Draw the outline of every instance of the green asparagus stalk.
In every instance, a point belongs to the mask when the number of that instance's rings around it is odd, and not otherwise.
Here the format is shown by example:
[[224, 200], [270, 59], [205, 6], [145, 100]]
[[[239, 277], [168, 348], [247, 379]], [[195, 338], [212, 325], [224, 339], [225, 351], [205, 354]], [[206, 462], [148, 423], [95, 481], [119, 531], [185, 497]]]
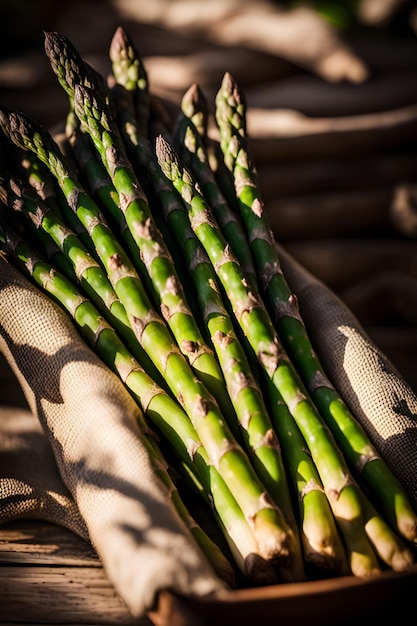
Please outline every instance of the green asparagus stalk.
[[[112, 101], [114, 105], [116, 120], [132, 166], [140, 179], [141, 184], [144, 188], [152, 211], [152, 215], [165, 243], [171, 254], [180, 283], [187, 286], [187, 295], [190, 308], [198, 326], [204, 328], [200, 311], [196, 304], [197, 297], [189, 280], [189, 274], [184, 262], [180, 248], [182, 244], [178, 245], [163, 217], [160, 210], [155, 210], [159, 203], [155, 187], [150, 181], [149, 168], [149, 154], [155, 163], [161, 178], [165, 180], [156, 161], [155, 155], [148, 138], [140, 134], [136, 121], [131, 94], [121, 85], [116, 82], [111, 91]], [[234, 413], [230, 408], [230, 398], [225, 398], [227, 405], [222, 405], [222, 411], [226, 417], [235, 417]]]
[[[109, 103], [109, 93], [104, 78], [94, 68], [84, 61], [68, 39], [60, 33], [44, 31], [44, 49], [61, 86], [67, 91], [69, 109], [67, 120], [67, 125], [70, 129], [73, 118], [73, 105], [74, 83], [70, 80], [75, 74], [82, 84], [94, 89], [105, 101]], [[93, 256], [97, 256], [91, 244], [91, 238], [85, 235], [76, 214], [65, 205], [65, 219], [68, 224], [80, 238], [85, 246]], [[74, 140], [70, 142], [71, 135], [65, 132], [65, 138], [70, 148], [70, 153], [64, 151], [62, 145], [58, 144], [66, 158], [68, 167], [73, 164], [74, 168], [78, 165], [74, 149]], [[71, 51], [71, 58], [66, 53], [66, 49]], [[86, 141], [78, 139], [85, 147]], [[81, 176], [77, 169], [75, 176]], [[81, 160], [82, 165], [86, 164]]]
[[184, 95], [181, 102], [181, 111], [185, 116], [189, 118], [194, 125], [199, 135], [206, 152], [208, 163], [216, 181], [217, 185], [231, 210], [235, 213], [238, 213], [237, 200], [234, 187], [234, 182], [232, 174], [225, 164], [222, 150], [218, 141], [209, 135], [208, 128], [209, 119], [208, 104], [204, 94], [196, 82], [187, 91]]
[[[282, 459], [280, 446], [274, 431], [260, 390], [232, 321], [224, 304], [218, 279], [206, 252], [191, 228], [183, 203], [175, 190], [163, 174], [149, 143], [142, 140], [141, 154], [152, 182], [158, 193], [164, 216], [182, 248], [183, 255], [197, 292], [201, 311], [224, 375], [227, 388], [235, 409], [239, 425], [238, 440], [243, 439], [243, 444], [251, 459], [256, 471], [277, 505], [281, 508], [293, 534], [292, 538], [294, 561], [292, 572], [281, 572], [283, 576], [291, 576], [299, 581], [304, 578], [301, 547], [285, 470]], [[231, 424], [231, 429], [235, 431], [235, 425]]]
[[230, 401], [225, 391], [224, 380], [212, 349], [205, 341], [194, 318], [183, 288], [178, 278], [171, 255], [153, 219], [147, 199], [125, 151], [122, 139], [108, 104], [109, 98], [101, 98], [99, 89], [90, 90], [86, 85], [95, 85], [89, 72], [78, 52], [68, 39], [56, 33], [47, 33], [45, 37], [45, 48], [53, 69], [61, 85], [66, 90], [81, 124], [81, 129], [90, 136], [120, 198], [120, 210], [137, 247], [137, 255], [141, 257], [146, 270], [141, 276], [145, 284], [149, 276], [162, 313], [176, 339], [181, 351], [185, 354], [193, 369], [218, 401], [223, 411], [232, 411]]
[[[62, 219], [61, 202], [66, 200], [59, 197], [52, 178], [49, 173], [34, 155], [23, 152], [17, 161], [16, 169], [21, 172], [24, 179], [35, 191], [37, 196]], [[73, 265], [57, 244], [49, 236], [44, 230], [36, 227], [30, 219], [28, 223], [33, 232], [33, 236], [39, 241], [40, 247], [45, 255], [68, 277], [75, 283], [77, 280]]]
[[82, 124], [87, 128], [124, 204], [122, 208], [127, 225], [135, 241], [155, 290], [161, 311], [181, 350], [188, 360], [195, 373], [217, 400], [223, 412], [228, 413], [233, 411], [226, 389], [222, 373], [211, 346], [207, 343], [198, 326], [175, 268], [172, 256], [153, 217], [146, 197], [125, 152], [117, 129], [92, 92], [84, 88], [75, 86], [75, 110]]
[[117, 83], [123, 86], [132, 96], [135, 118], [139, 135], [147, 137], [149, 130], [150, 106], [150, 97], [148, 76], [143, 62], [131, 38], [123, 27], [119, 26], [116, 30], [111, 41], [109, 51], [109, 56], [112, 63], [112, 70]]
[[233, 308], [235, 316], [267, 376], [271, 379], [289, 408], [308, 445], [345, 543], [352, 574], [363, 577], [376, 573], [380, 568], [374, 549], [365, 529], [360, 490], [333, 438], [331, 431], [325, 424], [308, 394], [281, 343], [275, 328], [263, 303], [250, 289], [237, 261], [214, 219], [211, 211], [190, 173], [181, 163], [173, 148], [161, 137], [157, 139], [157, 155], [162, 170], [181, 195], [189, 215], [191, 226], [206, 250]]
[[[147, 450], [156, 474], [165, 486], [168, 494], [177, 512], [218, 574], [233, 586], [234, 582], [234, 573], [230, 564], [218, 547], [195, 521], [184, 504], [168, 471], [166, 462], [156, 442], [155, 436], [147, 424], [143, 410], [146, 388], [155, 396], [159, 393], [164, 396], [163, 390], [159, 389], [128, 353], [112, 328], [107, 324], [93, 304], [79, 292], [75, 286], [46, 261], [37, 255], [29, 245], [0, 221], [0, 241], [4, 250], [12, 252], [17, 266], [35, 280], [39, 287], [62, 306], [74, 321], [93, 349], [115, 373], [120, 376], [137, 401], [138, 409], [136, 417], [139, 428], [139, 435]], [[148, 412], [152, 415], [152, 396], [149, 396]], [[167, 404], [172, 406], [174, 401], [167, 395]]]
[[175, 484], [170, 475], [168, 467], [155, 442], [148, 436], [144, 441], [156, 475], [164, 485], [167, 491], [169, 497], [174, 507], [185, 526], [190, 532], [196, 542], [218, 576], [227, 583], [232, 588], [236, 586], [236, 580], [234, 571], [230, 563], [218, 545], [205, 531], [200, 524], [198, 524], [185, 505]]
[[245, 138], [245, 105], [244, 98], [230, 75], [225, 74], [218, 96], [217, 120], [223, 138], [222, 145], [225, 152], [225, 159], [233, 172], [240, 211], [265, 296], [270, 305], [281, 341], [297, 368], [309, 392], [335, 437], [345, 456], [374, 494], [385, 516], [397, 531], [408, 540], [417, 543], [417, 515], [404, 488], [381, 457], [365, 431], [329, 380], [312, 345], [300, 313], [297, 299], [290, 288], [283, 274], [274, 238], [261, 197], [256, 171]]
[[371, 539], [376, 548], [380, 559], [395, 571], [404, 571], [408, 569], [413, 565], [414, 559], [413, 553], [403, 541], [401, 537], [397, 534], [382, 516], [378, 512], [371, 501], [363, 491], [363, 504], [367, 534]]
[[268, 377], [264, 377], [266, 394], [268, 395], [271, 414], [271, 419], [281, 445], [288, 473], [297, 497], [299, 512], [298, 516], [305, 559], [307, 563], [322, 569], [331, 570], [340, 575], [348, 573], [349, 569], [346, 554], [329, 501], [326, 495], [316, 466], [309, 452], [305, 440], [276, 387]]
[[[146, 171], [154, 189], [157, 191], [165, 218], [180, 245], [201, 301], [200, 306], [223, 372], [230, 396], [234, 404], [240, 425], [244, 430], [247, 448], [254, 456], [262, 479], [272, 495], [280, 493], [281, 488], [280, 484], [284, 476], [277, 442], [271, 434], [271, 426], [259, 388], [247, 362], [246, 356], [240, 345], [230, 318], [226, 312], [217, 283], [217, 278], [205, 252], [194, 233], [189, 229], [189, 222], [180, 198], [161, 171], [154, 152], [148, 139], [140, 135], [131, 110], [129, 115], [128, 101], [123, 101], [121, 122], [124, 122], [122, 132], [135, 162]], [[236, 437], [240, 439], [240, 433], [236, 431], [235, 424], [228, 422]], [[273, 465], [266, 471], [265, 462]], [[271, 461], [266, 460], [270, 455]], [[263, 455], [265, 459], [261, 461]]]
[[202, 144], [205, 148], [208, 138], [209, 108], [207, 100], [203, 92], [197, 83], [193, 83], [184, 94], [181, 100], [181, 113], [191, 121], [195, 128], [200, 138]]
[[[334, 517], [324, 492], [314, 464], [305, 450], [305, 442], [290, 416], [284, 421], [284, 407], [282, 402], [275, 402], [273, 406], [273, 413], [278, 411], [279, 416], [274, 423], [280, 429], [276, 428], [293, 480], [294, 487], [299, 495], [300, 516], [303, 532], [304, 553], [307, 561], [323, 568], [346, 571], [346, 556], [335, 523]], [[201, 188], [226, 239], [235, 253], [245, 274], [249, 278], [252, 288], [257, 288], [256, 272], [247, 240], [241, 225], [236, 216], [231, 210], [218, 186], [208, 162], [205, 150], [197, 130], [187, 115], [181, 115], [178, 120], [173, 136], [179, 155], [195, 177]], [[195, 250], [189, 252], [189, 263], [191, 267], [199, 267], [197, 259], [202, 263], [205, 270], [209, 275], [209, 284], [216, 285], [216, 274], [203, 248], [194, 243]], [[197, 99], [199, 91], [195, 84], [185, 95], [182, 102], [182, 108], [192, 115], [194, 111], [192, 100]], [[169, 213], [179, 209], [178, 202], [170, 198], [169, 188], [163, 191], [163, 186], [154, 175], [155, 183], [167, 199], [161, 201]], [[192, 238], [192, 234], [186, 234], [190, 227], [187, 217], [178, 234], [180, 240], [189, 242]], [[194, 270], [196, 285], [200, 291], [204, 289], [203, 278]], [[204, 291], [201, 306], [207, 310], [219, 310], [217, 306], [208, 307], [204, 300]], [[180, 219], [179, 215], [174, 217], [171, 221], [173, 230]], [[232, 329], [227, 331], [227, 337], [231, 334], [239, 342]], [[151, 154], [144, 159], [144, 163], [151, 163]], [[268, 392], [277, 393], [272, 385]], [[222, 371], [228, 371], [227, 361]], [[219, 297], [219, 289], [214, 294]], [[182, 249], [186, 253], [187, 247]]]
[[73, 155], [84, 183], [89, 193], [96, 199], [103, 211], [113, 231], [119, 234], [129, 254], [131, 260], [144, 281], [150, 293], [154, 290], [143, 262], [138, 252], [137, 246], [130, 231], [127, 227], [120, 206], [120, 197], [112, 182], [110, 177], [101, 160], [98, 156], [90, 136], [81, 129], [80, 120], [71, 109], [67, 116], [66, 125], [66, 134], [70, 143]]
[[152, 215], [158, 228], [162, 235], [166, 245], [171, 254], [178, 277], [182, 285], [186, 285], [188, 301], [190, 307], [199, 327], [203, 328], [200, 312], [196, 304], [196, 295], [189, 281], [189, 275], [184, 263], [181, 252], [177, 243], [161, 214], [161, 210], [155, 210], [159, 203], [156, 190], [149, 177], [148, 155], [152, 152], [152, 160], [156, 160], [150, 141], [147, 137], [139, 134], [139, 130], [136, 123], [131, 95], [124, 87], [116, 83], [112, 89], [111, 94], [116, 112], [116, 121], [120, 131], [133, 168], [144, 188], [152, 211]]
[[107, 103], [109, 100], [108, 95], [108, 89], [105, 81], [101, 74], [86, 62], [82, 58], [78, 51], [72, 44], [67, 37], [60, 33], [44, 31], [44, 48], [52, 68], [61, 86], [67, 94], [69, 98], [69, 106], [73, 109], [74, 85], [73, 77], [76, 76], [78, 83], [95, 90]]
[[[103, 268], [87, 251], [75, 233], [71, 231], [56, 213], [43, 202], [36, 192], [19, 178], [0, 173], [0, 198], [6, 206], [22, 211], [35, 230], [34, 233], [37, 238], [41, 232], [46, 235], [49, 241], [59, 248], [65, 259], [71, 263], [71, 267], [69, 271], [66, 263], [60, 262], [60, 268], [71, 281], [75, 276], [82, 289], [95, 304], [106, 319], [117, 331], [134, 355], [161, 385], [165, 387], [163, 379], [151, 360], [142, 347], [131, 327], [125, 308], [120, 301]], [[45, 250], [48, 255], [49, 251], [47, 240]]]
[[[43, 290], [60, 304], [75, 321], [82, 335], [102, 359], [121, 379], [143, 412], [165, 438], [177, 456], [202, 487], [201, 494], [212, 507], [239, 567], [252, 581], [268, 583], [277, 582], [273, 570], [257, 553], [257, 546], [251, 529], [225, 483], [213, 466], [209, 463], [207, 455], [197, 434], [186, 414], [177, 402], [161, 388], [157, 384], [127, 350], [112, 327], [102, 317], [92, 302], [85, 297], [73, 284], [48, 263], [36, 255], [27, 243], [1, 222], [2, 234], [0, 228], [0, 241], [4, 250], [14, 255], [19, 267], [31, 276]], [[153, 433], [149, 426], [140, 422], [143, 433]]]
[[[212, 210], [215, 218], [238, 260], [253, 289], [257, 289], [257, 275], [250, 247], [244, 230], [240, 220], [237, 215], [230, 207], [219, 187], [209, 164], [205, 148], [197, 131], [191, 120], [185, 115], [180, 113], [173, 133], [174, 147], [185, 165], [199, 184], [204, 195]], [[188, 91], [183, 98], [190, 96]]]
[[[142, 60], [130, 37], [123, 28], [119, 27], [116, 31], [110, 45], [109, 55], [112, 65], [114, 80], [111, 89], [111, 96], [114, 107], [114, 118], [119, 129], [126, 150], [135, 173], [149, 200], [150, 206], [155, 200], [155, 192], [147, 176], [146, 150], [141, 149], [141, 143], [149, 141], [151, 115], [151, 101], [147, 74]], [[158, 219], [159, 216], [152, 211], [156, 223], [172, 255], [177, 272], [182, 284], [187, 284], [187, 273], [173, 238], [162, 220]], [[194, 316], [198, 318], [199, 314], [194, 304], [194, 293], [189, 299], [189, 304]]]
[[69, 140], [75, 160], [78, 164], [81, 172], [84, 176], [91, 192], [95, 197], [96, 193], [99, 200], [108, 210], [111, 216], [120, 224], [120, 199], [108, 173], [97, 153], [89, 133], [84, 132], [78, 118], [74, 113], [74, 94], [76, 83], [90, 88], [99, 94], [107, 105], [111, 106], [110, 92], [101, 75], [94, 70], [88, 63], [84, 61], [75, 46], [62, 34], [54, 32], [45, 32], [44, 47], [52, 68], [57, 77], [60, 84], [67, 94], [69, 101], [69, 111], [66, 122], [66, 134]]
[[287, 535], [287, 523], [258, 478], [246, 455], [232, 435], [214, 399], [200, 380], [196, 378], [183, 354], [179, 350], [162, 318], [153, 308], [141, 281], [127, 255], [111, 231], [96, 203], [88, 195], [78, 180], [74, 180], [50, 134], [28, 117], [13, 111], [0, 108], [0, 124], [4, 132], [16, 145], [36, 153], [55, 176], [69, 203], [88, 230], [117, 295], [125, 308], [132, 327], [142, 346], [163, 376], [175, 397], [179, 399], [193, 424], [207, 452], [209, 460], [225, 480], [234, 497], [242, 509], [247, 520], [251, 522], [257, 541], [260, 555], [267, 560], [273, 559], [287, 561], [291, 558]]

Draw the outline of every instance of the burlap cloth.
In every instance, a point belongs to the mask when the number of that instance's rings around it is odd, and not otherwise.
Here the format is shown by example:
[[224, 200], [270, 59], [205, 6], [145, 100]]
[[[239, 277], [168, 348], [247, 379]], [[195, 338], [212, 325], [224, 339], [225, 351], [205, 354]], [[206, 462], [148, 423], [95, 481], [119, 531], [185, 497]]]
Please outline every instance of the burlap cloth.
[[[1, 329], [0, 348], [20, 383], [32, 413], [38, 417], [44, 436], [38, 428], [28, 429], [28, 417], [19, 415], [24, 427], [20, 434], [12, 425], [7, 409], [1, 419], [2, 436], [0, 492], [1, 519], [9, 520], [13, 517], [35, 516], [61, 523], [90, 539], [110, 580], [134, 616], [141, 616], [153, 606], [159, 589], [171, 589], [186, 593], [207, 594], [223, 587], [172, 508], [166, 491], [155, 474], [141, 440], [136, 418], [138, 408], [119, 379], [106, 367], [81, 338], [66, 313], [33, 286], [10, 264], [0, 258], [0, 311]], [[46, 439], [56, 464], [45, 449], [44, 459], [40, 459]]]
[[[81, 338], [67, 315], [30, 283], [10, 264], [0, 257], [0, 349], [20, 383], [31, 412], [3, 407], [0, 416], [0, 521], [23, 517], [40, 517], [66, 526], [92, 542], [110, 579], [134, 616], [141, 616], [153, 605], [159, 589], [169, 589], [182, 593], [203, 595], [218, 591], [223, 587], [175, 514], [161, 485], [155, 477], [142, 444], [135, 419], [137, 407], [120, 381], [95, 355]], [[279, 248], [283, 268], [291, 287], [298, 297], [301, 311], [314, 344], [330, 379], [368, 432], [374, 444], [406, 487], [413, 503], [417, 507], [417, 396], [378, 348], [373, 344], [351, 312], [330, 290]]]

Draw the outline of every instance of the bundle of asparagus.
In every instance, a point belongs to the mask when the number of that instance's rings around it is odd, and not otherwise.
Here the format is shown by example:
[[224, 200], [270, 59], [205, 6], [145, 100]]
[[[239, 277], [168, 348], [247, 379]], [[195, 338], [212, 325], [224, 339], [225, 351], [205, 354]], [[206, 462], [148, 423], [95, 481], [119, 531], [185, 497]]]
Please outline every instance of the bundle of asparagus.
[[[295, 296], [287, 284], [260, 195], [256, 169], [248, 147], [245, 99], [230, 74], [226, 73], [214, 102], [220, 142], [209, 139], [207, 103], [197, 84], [185, 93], [176, 122], [167, 126], [159, 114], [160, 105], [152, 95], [142, 60], [128, 33], [118, 27], [110, 44], [112, 74], [107, 81], [85, 62], [71, 42], [60, 33], [45, 32], [45, 49], [52, 68], [69, 99], [65, 132], [58, 143], [48, 131], [23, 113], [0, 107], [2, 141], [12, 155], [0, 176], [0, 247], [13, 263], [67, 311], [88, 343], [123, 382], [140, 409], [140, 434], [175, 507], [220, 577], [232, 585], [235, 572], [245, 584], [264, 584], [348, 573], [365, 578], [387, 569], [406, 571], [414, 563], [417, 540], [417, 515], [406, 491], [328, 379], [309, 338]], [[216, 521], [213, 538], [189, 513], [196, 492], [206, 513]]]

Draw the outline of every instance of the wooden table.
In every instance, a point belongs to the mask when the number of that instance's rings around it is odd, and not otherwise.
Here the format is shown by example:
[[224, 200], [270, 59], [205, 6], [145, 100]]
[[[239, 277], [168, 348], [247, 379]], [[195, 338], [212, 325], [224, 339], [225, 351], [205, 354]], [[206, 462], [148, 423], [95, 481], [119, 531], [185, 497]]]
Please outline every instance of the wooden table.
[[148, 626], [152, 623], [148, 619], [134, 620], [109, 581], [92, 547], [72, 532], [52, 524], [36, 521], [19, 520], [0, 526], [0, 623], [9, 625], [26, 624], [34, 625], [58, 624], [67, 626], [87, 624]]
[[[124, 603], [115, 592], [91, 546], [66, 529], [45, 522], [20, 520], [0, 525], [0, 626], [48, 626], [52, 624], [63, 626], [114, 626], [152, 626], [152, 622], [146, 618], [138, 620], [133, 619]], [[365, 583], [351, 577], [302, 583], [303, 591], [296, 584], [237, 591], [217, 602], [190, 603], [190, 609], [205, 618], [204, 624], [256, 626], [261, 623], [270, 626], [368, 626], [385, 618], [400, 625], [408, 623], [408, 615], [413, 611], [417, 576], [417, 564], [409, 574], [397, 574], [392, 572]], [[166, 626], [173, 626], [169, 620]]]

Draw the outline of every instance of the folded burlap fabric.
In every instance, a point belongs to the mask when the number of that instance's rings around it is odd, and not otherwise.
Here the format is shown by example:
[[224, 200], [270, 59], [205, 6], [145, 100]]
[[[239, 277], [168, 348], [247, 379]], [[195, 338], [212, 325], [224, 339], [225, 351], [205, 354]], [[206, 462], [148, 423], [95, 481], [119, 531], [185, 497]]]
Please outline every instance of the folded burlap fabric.
[[[121, 383], [90, 350], [80, 337], [68, 317], [11, 265], [0, 257], [0, 347], [21, 385], [33, 415], [38, 417], [42, 428], [27, 427], [30, 415], [20, 413], [13, 425], [10, 413], [2, 412], [0, 427], [7, 436], [2, 437], [0, 449], [1, 488], [0, 521], [23, 516], [41, 517], [65, 525], [83, 536], [87, 532], [113, 584], [134, 615], [141, 615], [152, 606], [159, 590], [166, 589], [188, 594], [207, 595], [223, 588], [177, 518], [167, 501], [167, 497], [154, 475], [141, 441], [135, 418], [137, 407]], [[372, 441], [407, 489], [413, 504], [417, 507], [417, 396], [367, 334], [353, 315], [338, 297], [284, 251], [278, 247], [284, 272], [292, 289], [298, 296], [301, 312], [317, 352], [330, 379], [367, 431]], [[46, 461], [38, 464], [39, 474], [33, 474], [25, 456], [25, 427], [36, 433], [39, 457]], [[13, 466], [7, 467], [7, 459], [13, 459]]]
[[40, 519], [61, 525], [76, 533], [89, 542], [88, 530], [69, 491], [65, 486], [60, 476], [50, 444], [36, 416], [27, 409], [0, 405], [0, 522], [22, 518]]
[[[57, 477], [47, 475], [55, 471], [53, 463], [45, 463], [44, 487], [33, 475], [30, 459], [25, 455], [24, 434], [20, 437], [22, 460], [9, 466], [9, 475], [3, 473], [0, 508], [0, 518], [22, 517], [26, 510], [29, 516], [37, 517], [34, 504], [27, 504], [35, 498], [44, 518], [50, 513], [52, 522], [61, 522], [64, 513], [66, 526], [81, 530], [84, 521], [91, 542], [102, 562], [109, 579], [134, 616], [141, 616], [154, 605], [158, 591], [162, 589], [205, 595], [224, 587], [173, 510], [167, 493], [155, 474], [142, 442], [136, 420], [138, 408], [119, 379], [105, 366], [81, 338], [67, 315], [38, 289], [30, 284], [12, 265], [0, 258], [0, 348], [21, 385], [32, 413], [38, 417], [50, 446], [65, 488], [56, 487]], [[30, 488], [33, 479], [32, 492], [27, 488], [26, 502], [21, 488], [24, 483]], [[62, 510], [57, 512], [55, 500], [61, 500]], [[18, 494], [7, 493], [7, 489], [16, 489]], [[57, 496], [46, 497], [49, 489]], [[26, 467], [26, 479], [22, 474], [21, 467]], [[7, 449], [0, 453], [7, 460]], [[14, 499], [14, 510], [9, 503]], [[81, 517], [77, 520], [77, 508]]]

